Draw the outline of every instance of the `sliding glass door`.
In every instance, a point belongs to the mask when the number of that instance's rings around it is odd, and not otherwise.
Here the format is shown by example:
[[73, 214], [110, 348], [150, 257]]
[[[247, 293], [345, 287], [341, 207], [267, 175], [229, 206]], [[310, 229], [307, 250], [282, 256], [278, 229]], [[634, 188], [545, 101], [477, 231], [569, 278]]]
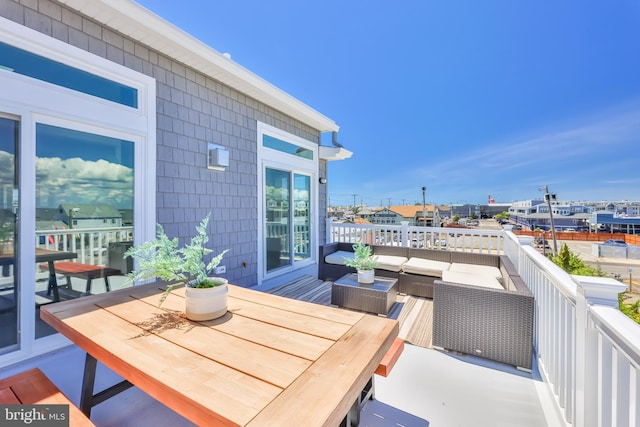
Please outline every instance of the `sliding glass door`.
[[264, 227], [266, 231], [266, 268], [267, 272], [286, 266], [292, 266], [296, 262], [305, 260], [311, 257], [311, 223], [310, 176], [289, 171], [270, 168], [265, 169], [265, 222]]
[[301, 261], [311, 257], [311, 185], [311, 180], [309, 175], [294, 173], [293, 178], [294, 185], [293, 192], [293, 204], [294, 208], [293, 215], [294, 249], [293, 254], [295, 261]]
[[266, 253], [266, 266], [267, 272], [291, 264], [291, 256], [289, 249], [289, 243], [291, 239], [290, 220], [291, 215], [290, 212], [290, 173], [282, 170], [267, 168], [265, 172], [265, 178], [266, 186], [265, 190], [266, 200], [265, 207]]
[[[111, 268], [110, 273], [121, 269], [123, 254], [115, 252], [114, 247], [130, 246], [133, 238], [134, 168], [134, 142], [51, 124], [36, 123], [35, 202], [36, 250], [36, 276], [35, 288], [29, 291], [35, 292], [36, 306], [62, 300], [72, 299], [130, 285], [122, 276], [129, 271], [121, 271], [113, 276], [89, 281], [82, 277], [64, 276], [64, 268], [71, 262], [81, 265], [85, 268]], [[56, 332], [42, 322], [36, 322], [35, 338], [39, 338]], [[58, 273], [52, 278], [52, 268]], [[54, 280], [56, 289], [51, 289]]]
[[17, 346], [19, 329], [17, 303], [18, 299], [17, 272], [16, 266], [19, 262], [16, 258], [17, 251], [17, 214], [18, 204], [17, 195], [18, 187], [16, 162], [19, 137], [19, 121], [4, 116], [0, 112], [0, 256], [0, 354], [14, 350]]
[[301, 138], [264, 123], [258, 123], [259, 159], [260, 164], [258, 197], [262, 205], [260, 211], [263, 215], [261, 219], [260, 229], [261, 243], [259, 247], [259, 282], [295, 272], [300, 269], [313, 268], [317, 235], [315, 218], [318, 214], [316, 206], [317, 194], [316, 180], [318, 172], [317, 155], [317, 144]]

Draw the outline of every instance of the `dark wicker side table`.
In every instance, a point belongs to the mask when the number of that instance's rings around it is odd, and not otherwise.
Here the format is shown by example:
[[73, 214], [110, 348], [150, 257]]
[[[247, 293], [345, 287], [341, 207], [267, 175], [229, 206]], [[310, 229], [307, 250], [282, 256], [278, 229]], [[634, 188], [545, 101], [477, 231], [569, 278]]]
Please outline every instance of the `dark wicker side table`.
[[386, 315], [389, 311], [392, 305], [396, 302], [398, 287], [398, 280], [394, 278], [381, 277], [375, 276], [373, 284], [366, 284], [358, 283], [357, 278], [357, 273], [349, 273], [337, 280], [332, 284], [331, 303], [338, 306], [367, 312]]

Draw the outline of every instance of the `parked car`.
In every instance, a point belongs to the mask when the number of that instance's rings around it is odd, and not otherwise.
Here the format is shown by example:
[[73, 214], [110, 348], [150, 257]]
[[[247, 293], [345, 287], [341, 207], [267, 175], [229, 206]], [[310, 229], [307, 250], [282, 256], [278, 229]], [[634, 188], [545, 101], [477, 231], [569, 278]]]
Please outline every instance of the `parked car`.
[[615, 246], [626, 247], [627, 245], [625, 241], [624, 240], [614, 239], [609, 239], [602, 244], [604, 245], [611, 246]]
[[548, 240], [538, 237], [536, 238], [535, 238], [533, 243], [535, 247], [539, 250], [543, 252], [551, 251], [551, 247]]

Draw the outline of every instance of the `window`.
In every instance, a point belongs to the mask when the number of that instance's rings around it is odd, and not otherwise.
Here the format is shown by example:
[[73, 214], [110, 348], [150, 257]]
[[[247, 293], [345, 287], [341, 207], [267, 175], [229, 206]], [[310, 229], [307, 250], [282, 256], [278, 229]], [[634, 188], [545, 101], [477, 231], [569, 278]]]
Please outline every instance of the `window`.
[[261, 225], [262, 244], [260, 250], [260, 280], [309, 265], [313, 262], [315, 244], [317, 237], [314, 228], [316, 214], [317, 188], [313, 185], [317, 180], [317, 145], [260, 122], [258, 127], [259, 153], [261, 168], [260, 175], [259, 196], [262, 201], [263, 221]]
[[136, 89], [87, 72], [15, 47], [5, 43], [0, 42], [0, 68], [26, 76], [95, 96], [130, 107], [137, 108], [138, 104], [138, 93]]
[[313, 151], [299, 146], [268, 135], [263, 135], [263, 146], [270, 148], [289, 154], [307, 159], [313, 160]]
[[[37, 250], [74, 254], [70, 260], [84, 264], [103, 266], [107, 264], [107, 251], [110, 242], [124, 240], [132, 228], [113, 228], [113, 232], [103, 227], [109, 220], [100, 217], [124, 210], [133, 211], [133, 191], [134, 163], [133, 142], [46, 124], [36, 123], [36, 227], [38, 236], [46, 235], [46, 239], [38, 239]], [[63, 300], [81, 297], [87, 290], [84, 279], [69, 278], [65, 285], [58, 283], [57, 294], [50, 289], [48, 280], [49, 266], [45, 263], [37, 265], [37, 277], [35, 291], [37, 305], [54, 301], [56, 297]], [[36, 338], [52, 334], [54, 330], [45, 326], [36, 329]], [[106, 291], [101, 280], [96, 280], [91, 292]], [[63, 213], [52, 217], [47, 216], [48, 211], [57, 211]], [[73, 229], [74, 233], [57, 233], [65, 229]], [[73, 217], [82, 217], [82, 223]]]
[[[58, 287], [50, 287], [51, 264], [64, 261], [106, 266], [108, 244], [116, 240], [143, 241], [153, 237], [155, 227], [155, 81], [151, 78], [7, 20], [0, 27], [0, 203], [0, 239], [9, 242], [5, 245], [10, 252], [0, 255], [0, 315], [4, 332], [0, 336], [0, 368], [8, 364], [68, 345], [68, 341], [39, 319], [39, 306], [57, 298], [52, 289], [58, 289], [60, 299], [83, 297], [87, 284], [73, 279], [69, 289], [63, 275], [55, 275]], [[133, 225], [126, 230], [117, 223], [107, 224], [104, 219], [117, 218], [122, 210], [134, 217]], [[101, 94], [116, 92], [127, 94], [124, 103]], [[104, 281], [93, 281], [91, 291], [104, 291]]]

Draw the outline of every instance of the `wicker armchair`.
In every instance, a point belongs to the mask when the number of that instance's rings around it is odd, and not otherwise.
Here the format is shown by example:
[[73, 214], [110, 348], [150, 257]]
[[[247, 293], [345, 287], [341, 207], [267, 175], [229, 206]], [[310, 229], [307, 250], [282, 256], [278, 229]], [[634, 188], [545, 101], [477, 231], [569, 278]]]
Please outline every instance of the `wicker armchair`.
[[[505, 284], [509, 289], [500, 290], [446, 282], [439, 280], [434, 281], [434, 292], [433, 347], [464, 353], [512, 365], [528, 370], [532, 369], [534, 313], [534, 297], [519, 276], [513, 274], [508, 277]], [[512, 263], [505, 257], [500, 257], [501, 264]], [[511, 265], [504, 270], [515, 271]]]

